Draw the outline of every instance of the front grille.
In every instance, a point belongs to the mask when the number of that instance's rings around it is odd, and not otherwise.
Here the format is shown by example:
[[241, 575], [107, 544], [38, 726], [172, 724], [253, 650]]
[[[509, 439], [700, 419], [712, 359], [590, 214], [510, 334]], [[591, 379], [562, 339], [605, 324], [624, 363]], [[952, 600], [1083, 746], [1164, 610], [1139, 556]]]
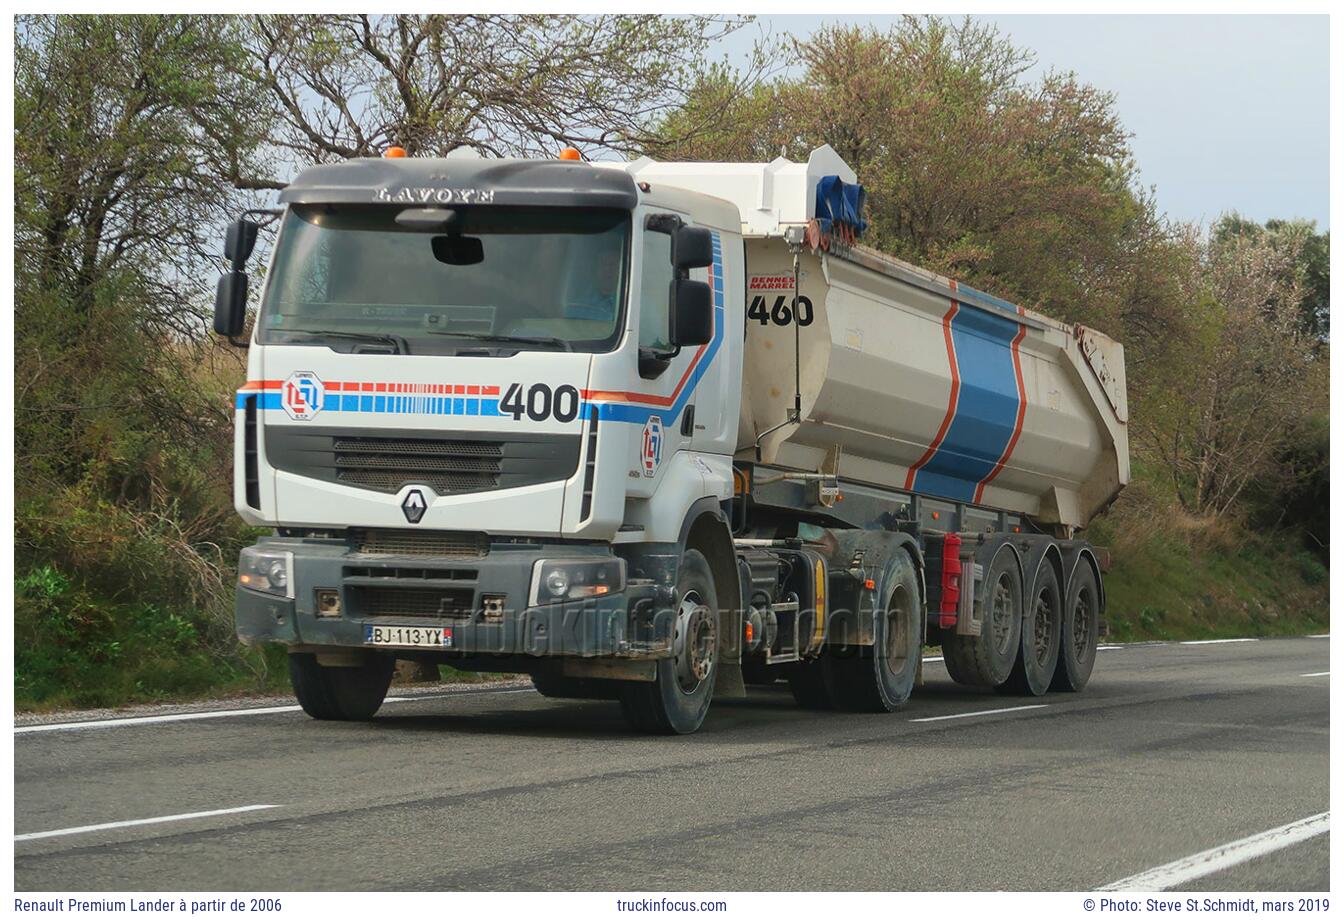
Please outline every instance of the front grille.
[[333, 438], [333, 450], [337, 481], [385, 492], [396, 492], [403, 486], [411, 483], [427, 485], [439, 494], [446, 494], [489, 490], [498, 487], [501, 470], [502, 446], [500, 442], [368, 437]]
[[479, 558], [488, 554], [489, 542], [485, 534], [445, 531], [420, 531], [397, 529], [352, 530], [352, 547], [356, 553], [371, 555], [396, 555], [431, 556], [453, 558]]
[[386, 493], [396, 493], [408, 485], [424, 485], [440, 495], [469, 493], [525, 486], [567, 479], [576, 472], [579, 456], [579, 437], [520, 433], [503, 440], [481, 434], [456, 432], [442, 437], [428, 431], [385, 431], [378, 437], [344, 429], [316, 428], [303, 425], [278, 424], [267, 427], [265, 440], [266, 458], [275, 469], [305, 477]]
[[362, 617], [416, 617], [450, 619], [469, 619], [472, 615], [474, 594], [471, 589], [379, 586], [356, 586], [348, 588], [355, 614]]

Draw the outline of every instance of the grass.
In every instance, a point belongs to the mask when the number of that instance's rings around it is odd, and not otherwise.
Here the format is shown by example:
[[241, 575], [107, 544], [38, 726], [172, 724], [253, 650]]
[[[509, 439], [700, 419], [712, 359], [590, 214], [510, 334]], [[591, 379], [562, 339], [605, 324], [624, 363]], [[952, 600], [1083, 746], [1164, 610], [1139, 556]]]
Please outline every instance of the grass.
[[1111, 641], [1207, 639], [1321, 633], [1329, 630], [1329, 571], [1317, 556], [1304, 549], [1293, 532], [1260, 533], [1235, 521], [1194, 518], [1172, 509], [1154, 512], [1150, 505], [1146, 514], [1116, 513], [1093, 524], [1087, 536], [1095, 544], [1109, 546], [1113, 565], [1104, 578]]

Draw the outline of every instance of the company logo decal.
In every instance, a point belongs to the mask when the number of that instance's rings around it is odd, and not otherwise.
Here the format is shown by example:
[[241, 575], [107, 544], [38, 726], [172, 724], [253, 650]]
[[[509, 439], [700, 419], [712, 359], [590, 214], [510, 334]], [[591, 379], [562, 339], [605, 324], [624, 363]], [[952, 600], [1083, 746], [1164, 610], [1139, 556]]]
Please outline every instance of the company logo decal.
[[644, 476], [650, 478], [654, 476], [660, 460], [664, 434], [662, 423], [658, 416], [650, 416], [643, 429], [641, 458]]
[[427, 502], [422, 491], [418, 489], [413, 489], [406, 496], [402, 503], [402, 509], [408, 523], [415, 524], [419, 523], [428, 507]]
[[301, 371], [292, 373], [281, 387], [281, 406], [293, 420], [304, 421], [312, 419], [322, 408], [325, 394], [324, 386], [319, 378], [312, 372]]

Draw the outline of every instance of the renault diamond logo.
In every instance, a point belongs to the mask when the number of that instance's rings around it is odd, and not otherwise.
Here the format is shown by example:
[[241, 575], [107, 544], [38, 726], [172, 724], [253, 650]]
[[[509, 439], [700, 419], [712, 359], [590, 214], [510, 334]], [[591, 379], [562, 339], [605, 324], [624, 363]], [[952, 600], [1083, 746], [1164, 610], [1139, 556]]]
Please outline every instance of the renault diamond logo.
[[402, 508], [407, 521], [412, 524], [418, 524], [427, 509], [427, 502], [420, 489], [412, 489], [402, 502]]

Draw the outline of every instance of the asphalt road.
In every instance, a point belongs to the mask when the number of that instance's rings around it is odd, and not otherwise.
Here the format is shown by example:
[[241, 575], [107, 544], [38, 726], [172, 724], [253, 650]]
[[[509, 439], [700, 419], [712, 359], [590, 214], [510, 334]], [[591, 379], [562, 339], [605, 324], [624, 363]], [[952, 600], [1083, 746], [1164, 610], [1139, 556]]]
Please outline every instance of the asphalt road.
[[[1089, 689], [1032, 700], [971, 691], [952, 684], [939, 662], [926, 663], [924, 689], [894, 715], [820, 714], [797, 709], [784, 687], [752, 689], [746, 702], [716, 703], [700, 733], [679, 739], [632, 735], [612, 703], [549, 701], [529, 690], [474, 690], [387, 704], [373, 724], [318, 724], [293, 710], [56, 731], [19, 731], [15, 737], [15, 883], [18, 890], [615, 889], [624, 891], [1092, 889], [1328, 810], [1328, 641], [1304, 638], [1221, 644], [1130, 646], [1102, 651]], [[1328, 831], [1173, 887], [1210, 890], [1325, 890], [1329, 887]], [[274, 807], [127, 826], [123, 823], [261, 805]]]

